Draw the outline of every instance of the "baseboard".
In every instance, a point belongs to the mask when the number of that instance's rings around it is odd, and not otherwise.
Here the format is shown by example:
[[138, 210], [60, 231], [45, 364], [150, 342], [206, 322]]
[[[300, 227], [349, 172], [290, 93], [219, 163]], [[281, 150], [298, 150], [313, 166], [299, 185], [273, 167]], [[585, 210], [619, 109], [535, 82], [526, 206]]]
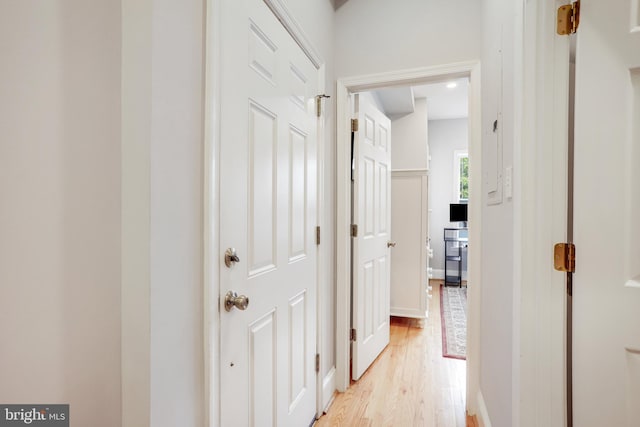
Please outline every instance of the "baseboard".
[[335, 376], [336, 370], [334, 365], [329, 372], [323, 379], [323, 396], [322, 394], [323, 400], [322, 405], [324, 412], [328, 408], [334, 396], [336, 389], [336, 380]]
[[440, 269], [432, 269], [433, 277], [431, 277], [431, 279], [444, 280], [444, 270]]
[[479, 425], [479, 427], [492, 427], [490, 420], [487, 408], [481, 391], [479, 390], [477, 394], [477, 404], [478, 412], [477, 416]]
[[[445, 271], [442, 269], [432, 269], [433, 278], [432, 276], [431, 279], [442, 280], [444, 280], [445, 276]], [[467, 271], [463, 271], [462, 278], [462, 280], [467, 280]]]
[[411, 308], [406, 308], [390, 307], [390, 315], [393, 316], [410, 318], [423, 319], [427, 318], [426, 311], [422, 311]]

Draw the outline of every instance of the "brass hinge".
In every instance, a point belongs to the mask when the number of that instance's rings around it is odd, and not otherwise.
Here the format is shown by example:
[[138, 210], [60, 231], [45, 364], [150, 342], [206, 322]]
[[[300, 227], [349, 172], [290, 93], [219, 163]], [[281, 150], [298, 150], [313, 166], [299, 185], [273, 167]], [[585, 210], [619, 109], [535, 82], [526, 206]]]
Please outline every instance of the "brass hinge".
[[353, 132], [357, 132], [359, 127], [358, 119], [351, 119], [351, 131]]
[[580, 0], [578, 0], [568, 5], [564, 5], [559, 8], [557, 12], [557, 34], [562, 35], [568, 35], [576, 33], [579, 25], [580, 11]]
[[351, 329], [350, 340], [352, 341], [356, 341], [357, 339], [357, 332], [355, 328], [353, 328]]
[[358, 225], [356, 224], [352, 224], [351, 227], [351, 237], [357, 237], [358, 235]]
[[315, 371], [317, 374], [320, 370], [320, 356], [318, 352], [315, 357]]
[[559, 271], [568, 272], [575, 272], [575, 245], [571, 243], [559, 243], [554, 246], [554, 268]]
[[320, 235], [321, 231], [320, 230], [320, 226], [317, 226], [316, 229], [316, 244], [319, 245], [320, 245]]
[[316, 96], [316, 111], [317, 117], [321, 117], [322, 113], [322, 99], [325, 98], [330, 98], [330, 96], [325, 94], [321, 94]]

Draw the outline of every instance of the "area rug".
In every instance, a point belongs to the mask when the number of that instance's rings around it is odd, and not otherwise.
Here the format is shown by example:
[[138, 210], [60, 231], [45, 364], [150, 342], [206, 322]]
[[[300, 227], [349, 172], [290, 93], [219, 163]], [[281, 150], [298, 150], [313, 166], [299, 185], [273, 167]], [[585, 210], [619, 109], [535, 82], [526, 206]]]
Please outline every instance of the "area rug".
[[440, 285], [440, 303], [442, 330], [442, 337], [443, 357], [466, 360], [466, 341], [467, 319], [467, 291], [466, 287], [447, 287]]

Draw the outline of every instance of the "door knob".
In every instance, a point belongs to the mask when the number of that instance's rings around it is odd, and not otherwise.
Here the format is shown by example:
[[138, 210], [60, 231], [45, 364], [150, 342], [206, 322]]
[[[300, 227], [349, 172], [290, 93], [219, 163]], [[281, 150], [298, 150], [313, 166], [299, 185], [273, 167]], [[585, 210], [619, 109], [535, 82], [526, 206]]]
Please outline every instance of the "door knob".
[[228, 248], [225, 252], [225, 265], [230, 268], [236, 263], [240, 261], [239, 257], [237, 256], [235, 248]]
[[395, 247], [397, 243], [395, 242], [389, 241], [387, 244], [388, 249], [390, 247]]
[[234, 306], [240, 310], [244, 310], [248, 307], [249, 303], [249, 298], [244, 295], [238, 296], [236, 292], [230, 291], [225, 295], [225, 311], [231, 311]]

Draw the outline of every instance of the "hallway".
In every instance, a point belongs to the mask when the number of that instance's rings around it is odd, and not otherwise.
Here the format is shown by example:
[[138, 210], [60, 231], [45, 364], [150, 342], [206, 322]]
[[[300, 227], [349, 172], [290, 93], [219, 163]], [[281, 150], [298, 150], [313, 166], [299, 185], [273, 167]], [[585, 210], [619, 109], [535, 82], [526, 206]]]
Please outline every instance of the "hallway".
[[432, 280], [433, 297], [429, 302], [429, 316], [424, 329], [418, 328], [414, 319], [391, 317], [390, 344], [358, 382], [352, 384], [348, 391], [337, 395], [327, 414], [319, 419], [315, 426], [406, 426], [465, 427], [465, 400], [466, 362], [442, 357], [442, 347], [439, 292], [440, 280]]

